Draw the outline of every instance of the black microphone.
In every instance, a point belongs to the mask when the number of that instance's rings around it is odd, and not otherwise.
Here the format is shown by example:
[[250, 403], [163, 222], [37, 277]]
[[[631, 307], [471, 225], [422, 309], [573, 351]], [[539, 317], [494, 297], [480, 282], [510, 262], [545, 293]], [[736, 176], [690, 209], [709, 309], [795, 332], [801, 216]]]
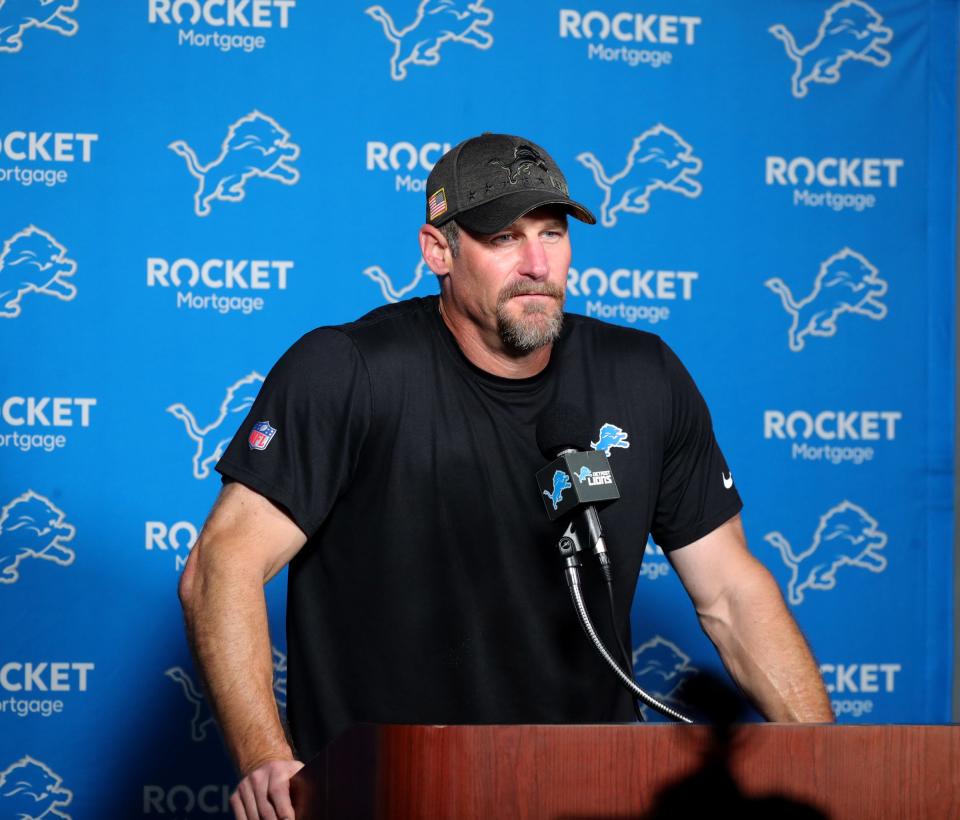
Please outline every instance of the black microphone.
[[557, 403], [550, 406], [539, 419], [536, 433], [537, 443], [544, 456], [555, 460], [536, 473], [548, 518], [553, 521], [581, 507], [591, 547], [605, 565], [606, 549], [595, 504], [619, 499], [620, 495], [606, 455], [588, 448], [591, 434], [588, 418], [582, 409], [569, 403]]
[[547, 408], [538, 421], [536, 432], [537, 446], [547, 459], [552, 459], [567, 450], [588, 450], [591, 431], [588, 418], [581, 408], [573, 404], [560, 402], [552, 404]]

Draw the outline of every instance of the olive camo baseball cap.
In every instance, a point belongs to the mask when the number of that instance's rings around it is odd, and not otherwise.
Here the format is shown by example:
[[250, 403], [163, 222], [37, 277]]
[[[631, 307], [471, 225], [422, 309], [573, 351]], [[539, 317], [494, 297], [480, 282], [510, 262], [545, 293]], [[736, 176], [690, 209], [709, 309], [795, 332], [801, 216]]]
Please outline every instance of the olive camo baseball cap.
[[566, 181], [560, 169], [546, 151], [531, 141], [517, 136], [486, 133], [462, 142], [449, 151], [438, 161], [427, 180], [426, 221], [437, 227], [454, 218], [467, 230], [481, 234], [490, 234], [501, 230], [531, 211], [544, 205], [559, 205], [576, 218], [588, 224], [595, 224], [596, 218], [585, 206], [570, 199]]

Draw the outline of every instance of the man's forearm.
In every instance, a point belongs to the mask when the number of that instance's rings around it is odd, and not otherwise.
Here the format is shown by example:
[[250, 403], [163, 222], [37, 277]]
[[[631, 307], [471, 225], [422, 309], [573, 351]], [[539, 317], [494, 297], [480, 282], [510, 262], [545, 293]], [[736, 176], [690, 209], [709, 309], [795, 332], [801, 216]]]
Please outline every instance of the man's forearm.
[[760, 567], [750, 580], [737, 586], [736, 590], [721, 599], [708, 611], [699, 613], [704, 629], [716, 646], [729, 672], [766, 718], [771, 721], [832, 722], [834, 717], [820, 673], [808, 646], [786, 605], [775, 582], [766, 570]]
[[180, 590], [191, 645], [203, 675], [207, 691], [230, 752], [240, 771], [245, 774], [264, 761], [274, 759], [294, 759], [281, 724], [273, 692], [272, 657], [262, 579], [236, 566], [220, 566], [218, 560], [206, 561], [192, 554], [193, 565], [188, 564]]

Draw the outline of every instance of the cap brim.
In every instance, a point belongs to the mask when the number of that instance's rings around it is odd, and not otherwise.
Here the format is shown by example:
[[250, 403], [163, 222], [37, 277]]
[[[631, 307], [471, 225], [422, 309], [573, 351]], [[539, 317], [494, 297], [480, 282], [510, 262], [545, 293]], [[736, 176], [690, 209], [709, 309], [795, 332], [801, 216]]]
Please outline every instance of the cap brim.
[[552, 195], [549, 191], [537, 190], [524, 190], [509, 193], [474, 208], [458, 213], [454, 217], [459, 224], [471, 232], [481, 234], [492, 234], [504, 229], [520, 218], [542, 206], [555, 205], [560, 207], [577, 219], [588, 224], [596, 224], [596, 218], [586, 207], [568, 198]]

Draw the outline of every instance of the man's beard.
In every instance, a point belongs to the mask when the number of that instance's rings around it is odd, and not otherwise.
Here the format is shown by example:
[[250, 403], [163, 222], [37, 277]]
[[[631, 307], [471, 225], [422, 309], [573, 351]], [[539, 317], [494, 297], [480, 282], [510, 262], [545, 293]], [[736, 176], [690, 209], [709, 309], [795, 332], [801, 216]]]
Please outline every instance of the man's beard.
[[[519, 353], [527, 353], [552, 343], [559, 337], [562, 328], [563, 316], [562, 308], [565, 294], [562, 288], [546, 283], [538, 284], [521, 281], [501, 291], [498, 296], [497, 309], [497, 323], [499, 336], [507, 347]], [[522, 313], [518, 316], [508, 313], [507, 306], [509, 301], [515, 297], [527, 294], [547, 295], [557, 301], [553, 303], [525, 305]]]

